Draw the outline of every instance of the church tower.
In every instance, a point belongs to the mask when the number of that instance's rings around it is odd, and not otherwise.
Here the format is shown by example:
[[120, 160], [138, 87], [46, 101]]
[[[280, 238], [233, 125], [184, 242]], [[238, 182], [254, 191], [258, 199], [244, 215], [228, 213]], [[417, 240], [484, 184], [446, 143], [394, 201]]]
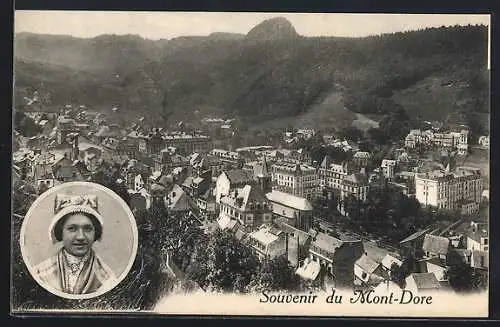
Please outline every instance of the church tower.
[[261, 169], [261, 173], [257, 176], [259, 184], [260, 187], [264, 194], [270, 192], [271, 192], [272, 187], [271, 180], [271, 175], [269, 171], [268, 166], [266, 159], [266, 156], [264, 156]]

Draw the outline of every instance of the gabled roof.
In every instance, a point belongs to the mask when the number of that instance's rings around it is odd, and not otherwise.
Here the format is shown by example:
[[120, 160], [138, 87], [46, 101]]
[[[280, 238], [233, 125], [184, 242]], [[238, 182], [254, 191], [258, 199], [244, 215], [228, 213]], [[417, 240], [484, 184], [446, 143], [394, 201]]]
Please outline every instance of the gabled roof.
[[341, 247], [344, 243], [339, 239], [335, 238], [331, 236], [321, 232], [318, 232], [313, 240], [312, 245], [316, 246], [332, 254], [334, 254], [337, 248]]
[[300, 197], [295, 196], [281, 191], [274, 190], [266, 194], [267, 199], [272, 202], [279, 203], [288, 207], [304, 211], [310, 211], [314, 209], [311, 204], [306, 198]]
[[190, 206], [189, 199], [187, 195], [184, 191], [179, 185], [175, 184], [172, 190], [168, 195], [167, 201], [168, 209], [176, 211], [189, 210]]
[[248, 183], [252, 181], [252, 177], [250, 173], [244, 170], [240, 169], [235, 169], [237, 170], [232, 170], [226, 171], [224, 172], [227, 177], [231, 183], [232, 184], [241, 184]]
[[397, 258], [389, 254], [387, 254], [383, 259], [381, 263], [384, 268], [389, 269], [390, 269], [393, 263], [395, 263], [399, 266], [401, 266], [403, 262]]
[[450, 241], [448, 238], [429, 234], [426, 234], [424, 240], [422, 248], [424, 252], [428, 252], [435, 253], [439, 255], [441, 254], [446, 255], [448, 254], [450, 247]]
[[240, 210], [244, 211], [248, 209], [247, 206], [250, 203], [258, 203], [267, 202], [267, 199], [258, 187], [254, 187], [248, 184], [241, 188], [237, 188], [231, 192], [229, 195], [222, 198], [221, 201], [232, 206], [240, 207]]
[[431, 258], [425, 260], [425, 261], [431, 264], [444, 268], [446, 267], [446, 261], [438, 257], [433, 257]]
[[423, 229], [425, 230], [418, 231], [405, 238], [404, 240], [400, 241], [400, 244], [415, 240], [416, 239], [427, 233], [430, 230], [428, 229]]
[[314, 280], [317, 278], [321, 269], [320, 263], [307, 257], [304, 261], [303, 265], [297, 268], [296, 273], [296, 274], [305, 279]]
[[481, 242], [481, 238], [486, 238], [488, 237], [488, 233], [487, 226], [484, 229], [482, 225], [486, 225], [487, 224], [479, 224], [479, 228], [475, 231], [470, 231], [467, 235], [467, 237], [477, 242]]
[[378, 263], [372, 259], [367, 255], [363, 255], [357, 260], [355, 264], [368, 274], [372, 274], [380, 265], [380, 263]]
[[417, 288], [419, 290], [439, 289], [440, 285], [434, 273], [412, 273], [408, 278], [414, 280]]

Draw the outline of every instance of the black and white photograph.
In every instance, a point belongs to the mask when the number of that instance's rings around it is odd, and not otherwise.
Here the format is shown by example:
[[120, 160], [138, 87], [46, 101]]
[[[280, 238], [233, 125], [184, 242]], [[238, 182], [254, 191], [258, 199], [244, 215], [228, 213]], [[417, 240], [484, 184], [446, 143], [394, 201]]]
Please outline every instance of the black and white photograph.
[[490, 177], [490, 14], [390, 14], [244, 12], [40, 11], [15, 11], [13, 75], [11, 312], [151, 313], [167, 315], [235, 315], [443, 317], [484, 317], [488, 316]]
[[53, 294], [72, 299], [92, 298], [111, 290], [126, 276], [135, 259], [138, 242], [138, 236], [135, 218], [128, 206], [117, 194], [101, 185], [85, 182], [67, 182], [52, 188], [41, 195], [32, 205], [24, 218], [21, 232], [20, 245], [24, 261], [33, 277], [39, 284]]

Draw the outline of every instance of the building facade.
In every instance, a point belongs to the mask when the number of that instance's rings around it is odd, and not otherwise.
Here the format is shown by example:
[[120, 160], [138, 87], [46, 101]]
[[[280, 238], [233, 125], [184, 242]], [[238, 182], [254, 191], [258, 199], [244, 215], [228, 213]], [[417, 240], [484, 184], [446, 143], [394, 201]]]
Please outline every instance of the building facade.
[[319, 193], [319, 178], [316, 169], [312, 166], [304, 164], [282, 161], [274, 164], [272, 167], [272, 179], [273, 189], [308, 199], [313, 199]]
[[[434, 171], [426, 173], [416, 174], [415, 179], [415, 190], [416, 198], [421, 204], [436, 207], [440, 209], [451, 210], [463, 210], [464, 205], [468, 213], [471, 209], [475, 210], [480, 208], [478, 206], [481, 200], [481, 196], [483, 189], [483, 180], [479, 169], [468, 167], [458, 167], [456, 171], [452, 173], [445, 171]], [[477, 206], [469, 206], [467, 205], [475, 202]]]

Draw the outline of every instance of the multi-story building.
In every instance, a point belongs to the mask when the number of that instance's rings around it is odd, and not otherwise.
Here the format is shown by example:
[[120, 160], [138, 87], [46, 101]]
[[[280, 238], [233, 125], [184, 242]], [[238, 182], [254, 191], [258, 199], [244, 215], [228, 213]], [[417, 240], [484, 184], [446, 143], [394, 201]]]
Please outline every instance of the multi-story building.
[[415, 179], [415, 186], [416, 198], [421, 204], [436, 207], [440, 209], [451, 210], [462, 209], [464, 205], [469, 212], [472, 203], [475, 209], [471, 212], [478, 212], [483, 188], [483, 180], [479, 169], [470, 167], [458, 167], [455, 172], [437, 170], [425, 173], [416, 174]]
[[286, 254], [287, 249], [286, 246], [286, 239], [287, 235], [283, 231], [278, 228], [267, 225], [262, 225], [259, 229], [249, 234], [249, 244], [256, 252], [260, 259], [268, 258], [272, 259]]
[[389, 180], [390, 180], [394, 179], [395, 175], [395, 172], [396, 160], [383, 159], [381, 165], [382, 172], [385, 178]]
[[132, 131], [124, 138], [123, 142], [124, 150], [125, 154], [129, 155], [131, 157], [135, 157], [136, 154], [139, 150], [139, 143], [142, 135], [140, 134], [136, 131]]
[[353, 161], [360, 167], [366, 167], [370, 163], [372, 156], [369, 152], [361, 151], [359, 151], [355, 153], [353, 157]]
[[409, 148], [415, 148], [419, 144], [432, 144], [439, 147], [450, 148], [456, 147], [459, 154], [466, 155], [468, 151], [468, 137], [469, 131], [464, 129], [459, 132], [454, 132], [454, 131], [443, 133], [435, 133], [430, 130], [423, 131], [419, 130], [411, 130], [409, 134], [405, 137], [405, 146]]
[[59, 116], [57, 120], [56, 129], [57, 127], [56, 139], [58, 144], [61, 144], [66, 143], [66, 136], [71, 133], [75, 132], [74, 124], [74, 120], [64, 116]]
[[139, 140], [139, 151], [143, 153], [150, 154], [158, 154], [161, 150], [165, 148], [165, 142], [163, 138], [163, 134], [161, 129], [154, 128], [152, 132], [146, 135], [140, 135]]
[[229, 171], [224, 171], [217, 177], [216, 184], [216, 202], [220, 203], [221, 196], [228, 195], [231, 190], [237, 187], [242, 187], [247, 184], [252, 184], [254, 180], [252, 174], [246, 171], [242, 170], [227, 170]]
[[319, 180], [316, 168], [306, 164], [296, 163], [285, 161], [275, 163], [272, 167], [272, 179], [273, 189], [281, 191], [309, 199], [313, 199], [318, 194], [319, 188]]
[[213, 149], [210, 151], [210, 155], [220, 158], [225, 164], [236, 164], [241, 160], [241, 156], [239, 152], [230, 151], [222, 149]]
[[333, 163], [331, 159], [327, 156], [325, 156], [318, 170], [319, 184], [322, 188], [341, 189], [341, 184], [342, 180], [350, 174], [354, 172], [352, 167], [346, 162], [338, 163]]
[[476, 250], [483, 251], [489, 251], [489, 235], [488, 228], [487, 224], [483, 224], [474, 222], [473, 221], [467, 235], [467, 249], [472, 251]]
[[341, 199], [344, 199], [350, 195], [352, 195], [359, 200], [366, 202], [369, 189], [369, 185], [368, 180], [366, 174], [359, 172], [361, 173], [354, 173], [349, 175], [341, 181]]
[[208, 152], [211, 146], [211, 140], [209, 136], [198, 134], [176, 133], [167, 133], [164, 137], [164, 147], [172, 147], [177, 149], [187, 154], [195, 152], [202, 153]]
[[341, 289], [352, 288], [354, 284], [354, 269], [356, 261], [364, 254], [364, 247], [361, 240], [342, 240], [326, 234], [319, 232], [313, 238], [309, 251], [309, 258], [314, 261], [320, 264], [327, 275], [333, 277], [335, 283], [335, 287]]
[[227, 195], [222, 196], [220, 200], [220, 209], [219, 220], [229, 219], [238, 221], [245, 228], [247, 232], [251, 231], [263, 224], [268, 224], [272, 223], [272, 209], [269, 201], [258, 186], [246, 185], [243, 187], [234, 189]]
[[313, 208], [311, 204], [307, 199], [275, 190], [266, 194], [267, 199], [271, 202], [274, 220], [281, 222], [304, 231], [308, 231], [312, 228], [313, 214]]

